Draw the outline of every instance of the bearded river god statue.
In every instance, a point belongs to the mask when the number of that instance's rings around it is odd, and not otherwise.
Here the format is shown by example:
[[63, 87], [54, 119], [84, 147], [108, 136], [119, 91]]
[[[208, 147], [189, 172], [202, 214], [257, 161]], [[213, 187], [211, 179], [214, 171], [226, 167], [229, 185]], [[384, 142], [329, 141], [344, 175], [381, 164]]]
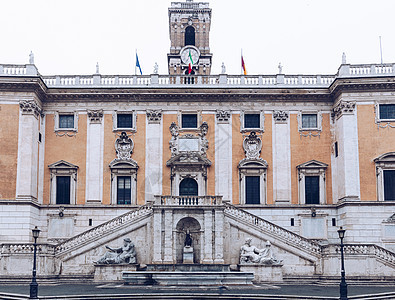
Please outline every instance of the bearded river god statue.
[[133, 244], [129, 238], [125, 238], [124, 241], [123, 246], [122, 246], [118, 248], [112, 248], [108, 246], [105, 247], [110, 251], [108, 251], [97, 261], [93, 263], [97, 264], [125, 264], [123, 263], [135, 264], [136, 262], [136, 253], [134, 244]]
[[268, 240], [264, 249], [260, 249], [256, 247], [251, 245], [252, 238], [247, 238], [245, 244], [241, 247], [240, 252], [240, 264], [252, 264], [281, 265], [282, 261], [277, 259], [274, 254], [271, 248], [271, 244]]

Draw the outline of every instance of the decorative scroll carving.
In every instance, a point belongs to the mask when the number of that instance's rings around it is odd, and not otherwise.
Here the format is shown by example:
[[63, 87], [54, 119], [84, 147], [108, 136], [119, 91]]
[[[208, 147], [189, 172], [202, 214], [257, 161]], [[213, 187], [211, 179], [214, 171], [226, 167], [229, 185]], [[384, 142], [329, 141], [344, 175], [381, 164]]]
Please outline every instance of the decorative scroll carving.
[[356, 106], [356, 102], [354, 101], [341, 101], [333, 108], [332, 113], [332, 117], [337, 119], [341, 117], [344, 114], [353, 114]]
[[39, 115], [43, 116], [42, 110], [36, 102], [37, 101], [31, 100], [24, 100], [19, 103], [20, 107], [22, 111], [22, 114], [32, 114], [36, 116], [37, 118]]
[[146, 113], [149, 125], [150, 124], [159, 124], [161, 122], [162, 114], [162, 110], [147, 110]]
[[289, 113], [286, 111], [274, 111], [273, 113], [273, 117], [276, 123], [286, 123], [289, 117]]
[[231, 116], [230, 111], [222, 110], [217, 110], [216, 113], [217, 122], [221, 124], [228, 124]]
[[255, 132], [252, 132], [244, 139], [243, 146], [246, 156], [247, 159], [259, 159], [262, 147], [262, 143], [261, 139], [257, 136]]
[[103, 116], [103, 110], [88, 110], [88, 116], [91, 123], [100, 124], [102, 122]]

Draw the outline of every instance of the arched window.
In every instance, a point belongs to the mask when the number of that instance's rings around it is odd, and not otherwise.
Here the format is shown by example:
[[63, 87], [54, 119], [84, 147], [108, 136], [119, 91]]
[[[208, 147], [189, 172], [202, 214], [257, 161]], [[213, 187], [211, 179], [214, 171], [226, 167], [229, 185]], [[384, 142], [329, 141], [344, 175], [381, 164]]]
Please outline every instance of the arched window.
[[190, 26], [188, 26], [185, 30], [185, 46], [190, 45], [195, 46], [195, 31], [194, 27]]
[[197, 181], [191, 178], [185, 178], [180, 182], [179, 191], [179, 195], [182, 196], [198, 196], [198, 186]]

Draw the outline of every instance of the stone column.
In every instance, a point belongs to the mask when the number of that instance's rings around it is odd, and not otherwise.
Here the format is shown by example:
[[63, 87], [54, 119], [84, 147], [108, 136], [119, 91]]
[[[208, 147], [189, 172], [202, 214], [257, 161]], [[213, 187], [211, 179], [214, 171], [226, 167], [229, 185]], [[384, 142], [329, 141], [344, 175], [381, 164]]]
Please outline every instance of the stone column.
[[17, 172], [16, 195], [16, 199], [31, 200], [37, 201], [38, 181], [38, 152], [39, 144], [38, 146], [39, 132], [39, 122], [42, 111], [38, 103], [34, 100], [29, 100], [25, 101], [21, 101], [20, 104], [19, 130], [18, 135], [18, 151]]
[[203, 256], [202, 254], [203, 259], [202, 263], [207, 264], [212, 264], [213, 262], [213, 215], [211, 210], [207, 208], [204, 212], [204, 236], [203, 243], [204, 241], [203, 252]]
[[223, 264], [224, 262], [224, 212], [223, 208], [217, 208], [215, 211], [215, 248], [214, 259], [214, 263], [219, 264]]
[[88, 110], [87, 127], [87, 147], [86, 170], [86, 202], [101, 202], [103, 197], [102, 195], [103, 191], [103, 147], [104, 133], [102, 121], [103, 119], [103, 110]]
[[215, 171], [216, 175], [215, 186], [216, 195], [222, 195], [225, 200], [232, 200], [232, 126], [231, 115], [230, 111], [217, 110], [216, 115], [215, 138]]
[[335, 131], [335, 138], [338, 143], [338, 157], [332, 157], [332, 172], [333, 186], [338, 188], [333, 190], [334, 204], [339, 200], [359, 200], [360, 198], [359, 156], [358, 139], [357, 117], [355, 109], [356, 107], [356, 102], [352, 101], [346, 101], [342, 100], [336, 104], [333, 110], [334, 125]]
[[273, 184], [274, 202], [287, 203], [291, 202], [291, 162], [290, 139], [290, 134], [289, 113], [284, 111], [273, 111], [273, 130], [272, 134], [273, 148]]
[[154, 200], [154, 195], [162, 195], [162, 158], [163, 140], [161, 119], [162, 119], [162, 110], [147, 110], [146, 133], [146, 156], [145, 163], [146, 167], [145, 182], [145, 195], [146, 201], [150, 201]]
[[173, 256], [173, 214], [172, 210], [165, 210], [164, 219], [165, 217], [164, 224], [164, 232], [165, 230], [164, 237], [164, 256], [163, 263], [174, 263]]
[[158, 264], [162, 263], [162, 217], [161, 210], [159, 209], [154, 209], [153, 222], [153, 262], [154, 264]]

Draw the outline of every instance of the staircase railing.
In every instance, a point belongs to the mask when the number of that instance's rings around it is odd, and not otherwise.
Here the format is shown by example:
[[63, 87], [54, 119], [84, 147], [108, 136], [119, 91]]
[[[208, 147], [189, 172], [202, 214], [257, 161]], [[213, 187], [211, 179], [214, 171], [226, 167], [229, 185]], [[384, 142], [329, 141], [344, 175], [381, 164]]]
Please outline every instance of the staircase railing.
[[95, 240], [102, 236], [106, 233], [111, 232], [120, 227], [130, 222], [152, 214], [152, 205], [148, 204], [149, 205], [144, 205], [108, 221], [91, 229], [84, 232], [56, 245], [55, 249], [55, 253], [58, 254], [67, 250], [74, 247], [83, 245], [90, 241]]
[[263, 219], [242, 209], [236, 207], [228, 203], [225, 203], [225, 214], [233, 217], [237, 220], [264, 232], [269, 235], [287, 244], [304, 250], [316, 256], [320, 256], [322, 251], [322, 246], [317, 243], [292, 232], [277, 225]]

